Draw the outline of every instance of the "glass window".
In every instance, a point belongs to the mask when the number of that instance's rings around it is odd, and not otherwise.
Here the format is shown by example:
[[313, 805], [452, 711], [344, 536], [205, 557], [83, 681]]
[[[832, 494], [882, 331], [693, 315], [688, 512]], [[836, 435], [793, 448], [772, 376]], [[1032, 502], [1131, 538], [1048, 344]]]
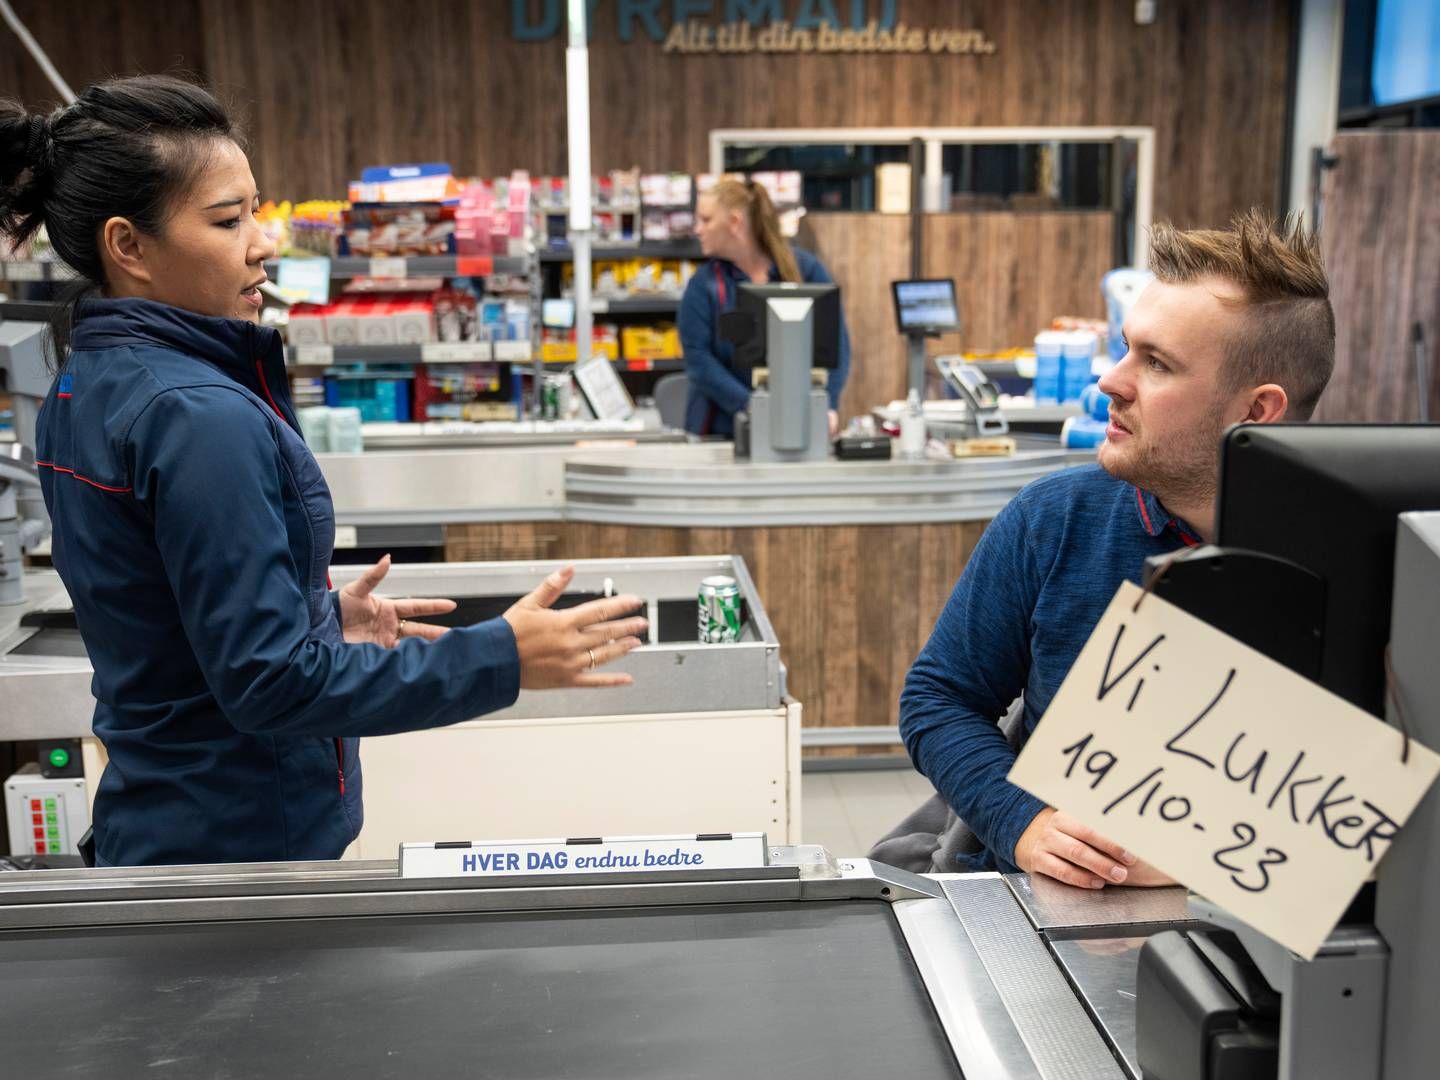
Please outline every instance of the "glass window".
[[808, 211], [873, 211], [877, 208], [875, 170], [878, 165], [909, 161], [909, 145], [803, 144], [785, 145], [756, 143], [727, 145], [724, 152], [724, 164], [726, 172], [799, 171], [803, 178], [803, 204]]
[[1116, 154], [1114, 144], [1094, 142], [1074, 143], [1045, 142], [1041, 143], [982, 143], [944, 146], [942, 150], [942, 205], [951, 210], [1111, 209]]

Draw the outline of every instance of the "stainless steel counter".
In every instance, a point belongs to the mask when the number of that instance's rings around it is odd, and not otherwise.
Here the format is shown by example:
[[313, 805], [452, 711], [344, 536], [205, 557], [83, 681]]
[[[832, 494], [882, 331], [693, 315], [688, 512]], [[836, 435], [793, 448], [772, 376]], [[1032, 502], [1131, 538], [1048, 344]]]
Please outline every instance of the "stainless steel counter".
[[70, 596], [54, 570], [26, 570], [24, 577], [25, 602], [19, 605], [0, 607], [0, 740], [15, 741], [50, 738], [80, 738], [91, 734], [90, 723], [95, 703], [91, 691], [92, 669], [86, 656], [64, 655], [59, 649], [44, 653], [17, 653], [13, 651], [35, 636], [36, 630], [20, 627], [22, 617], [32, 612], [70, 610]]
[[[404, 450], [357, 454], [324, 454], [316, 455], [331, 491], [338, 523], [343, 526], [376, 527], [463, 522], [563, 520], [567, 516], [566, 467], [571, 460], [588, 460], [600, 454], [613, 461], [656, 452], [644, 447], [625, 449], [578, 448], [569, 444], [484, 449]], [[676, 444], [666, 446], [662, 454], [677, 462], [707, 464], [730, 460], [729, 444]], [[367, 547], [363, 532], [359, 543]]]
[[1064, 451], [1052, 440], [1022, 437], [1015, 456], [944, 461], [832, 461], [804, 464], [754, 464], [736, 461], [729, 443], [680, 443], [619, 449], [567, 446], [453, 450], [417, 450], [317, 455], [333, 496], [338, 524], [358, 527], [360, 547], [402, 542], [391, 535], [367, 539], [367, 531], [421, 526], [433, 529], [435, 544], [445, 523], [566, 520], [640, 526], [709, 527], [918, 523], [989, 520], [1026, 484], [1059, 469], [1094, 461], [1094, 450]]
[[1044, 441], [1029, 444], [1011, 457], [958, 459], [949, 461], [831, 461], [809, 464], [753, 464], [717, 454], [706, 460], [676, 454], [670, 449], [638, 449], [623, 456], [601, 453], [572, 458], [565, 466], [565, 515], [568, 519], [616, 524], [685, 527], [721, 527], [920, 523], [989, 520], [1027, 483], [1057, 470], [1094, 461], [1094, 451], [1067, 451]]
[[[883, 1072], [977, 1080], [1123, 1080], [1136, 1074], [1109, 1036], [1126, 1022], [1123, 996], [1110, 1026], [1093, 1022], [1084, 988], [1073, 989], [1009, 881], [991, 873], [919, 878], [866, 860], [813, 858], [819, 849], [772, 848], [771, 864], [753, 869], [513, 878], [401, 879], [394, 861], [42, 872], [0, 875], [0, 1011], [17, 1020], [8, 1051], [17, 1067], [110, 1077], [192, 1073], [197, 1066], [245, 1075], [294, 1072], [299, 1054], [316, 1076], [450, 1074], [479, 1054], [497, 1075], [831, 1076]], [[1094, 895], [1091, 913], [1130, 904], [1123, 889]], [[486, 1040], [473, 1040], [475, 1016], [485, 1017]], [[205, 1009], [206, 1025], [183, 1022]]]
[[641, 421], [522, 421], [509, 422], [434, 421], [419, 423], [368, 423], [361, 426], [366, 453], [373, 451], [551, 446], [573, 447], [578, 440], [595, 443], [612, 442], [618, 443], [671, 444], [686, 442], [688, 437], [684, 431], [647, 426]]
[[[523, 691], [514, 706], [488, 715], [487, 722], [566, 717], [684, 714], [780, 709], [785, 690], [779, 643], [741, 558], [714, 557], [576, 561], [572, 592], [599, 594], [608, 578], [617, 592], [638, 594], [648, 603], [653, 635], [658, 635], [660, 605], [677, 601], [688, 606], [688, 641], [658, 638], [614, 664], [614, 669], [632, 674], [636, 683], [600, 694], [586, 690]], [[42, 632], [20, 622], [30, 612], [71, 610], [69, 596], [54, 570], [31, 570], [25, 575], [26, 603], [0, 609], [0, 740], [88, 737], [94, 706], [90, 685], [93, 670], [84, 654], [72, 655], [68, 644], [32, 649], [29, 643]], [[525, 595], [560, 563], [512, 563], [395, 564], [386, 579], [385, 592], [397, 596], [436, 596], [464, 600]], [[694, 640], [694, 600], [700, 580], [715, 573], [736, 577], [750, 614], [739, 642], [722, 645], [698, 645]], [[333, 584], [340, 588], [359, 574], [363, 566], [335, 566]]]

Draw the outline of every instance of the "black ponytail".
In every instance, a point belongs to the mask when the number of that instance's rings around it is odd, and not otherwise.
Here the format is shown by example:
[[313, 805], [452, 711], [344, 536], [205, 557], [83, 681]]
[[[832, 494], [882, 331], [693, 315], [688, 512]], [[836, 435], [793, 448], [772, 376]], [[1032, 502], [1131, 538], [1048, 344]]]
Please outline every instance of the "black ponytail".
[[16, 102], [0, 101], [0, 234], [13, 250], [29, 242], [43, 224], [55, 253], [81, 280], [68, 293], [52, 326], [52, 345], [56, 366], [62, 365], [77, 300], [106, 285], [100, 250], [102, 226], [111, 217], [126, 217], [142, 234], [159, 235], [179, 199], [207, 165], [219, 139], [244, 145], [239, 129], [212, 95], [193, 83], [170, 76], [136, 76], [91, 86], [71, 105], [45, 116], [30, 114]]

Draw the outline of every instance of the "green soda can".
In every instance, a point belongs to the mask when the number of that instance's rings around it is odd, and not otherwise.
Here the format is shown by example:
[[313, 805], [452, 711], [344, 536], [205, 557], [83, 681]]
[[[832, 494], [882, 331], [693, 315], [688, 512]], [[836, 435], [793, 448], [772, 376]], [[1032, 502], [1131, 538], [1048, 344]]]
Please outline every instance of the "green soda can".
[[551, 377], [544, 377], [541, 386], [541, 419], [550, 420], [558, 420], [560, 413], [560, 386], [559, 381]]
[[703, 643], [722, 643], [738, 641], [741, 629], [741, 599], [739, 586], [735, 579], [727, 576], [719, 575], [704, 578], [699, 586], [698, 601], [698, 640]]

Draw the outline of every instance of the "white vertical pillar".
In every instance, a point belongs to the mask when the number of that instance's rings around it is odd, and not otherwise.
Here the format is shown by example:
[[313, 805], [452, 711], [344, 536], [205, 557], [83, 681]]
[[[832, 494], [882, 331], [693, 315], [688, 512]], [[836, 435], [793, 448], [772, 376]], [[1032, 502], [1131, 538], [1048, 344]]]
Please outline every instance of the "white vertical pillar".
[[577, 365], [590, 360], [592, 348], [592, 318], [591, 302], [592, 268], [591, 250], [592, 212], [590, 127], [590, 101], [588, 81], [587, 0], [568, 0], [568, 44], [566, 56], [566, 94], [570, 205], [569, 228], [573, 257]]

